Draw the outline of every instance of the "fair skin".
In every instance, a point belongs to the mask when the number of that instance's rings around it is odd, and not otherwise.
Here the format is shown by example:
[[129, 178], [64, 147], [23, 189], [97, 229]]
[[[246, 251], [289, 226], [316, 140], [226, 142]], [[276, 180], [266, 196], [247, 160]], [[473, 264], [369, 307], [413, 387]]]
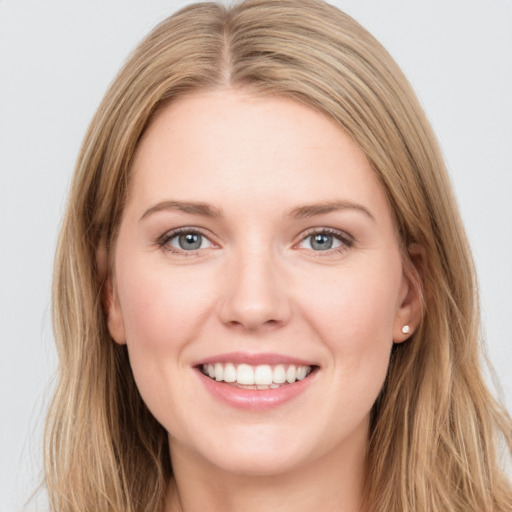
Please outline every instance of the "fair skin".
[[[384, 382], [393, 343], [405, 342], [420, 319], [419, 289], [405, 268], [386, 195], [361, 150], [336, 124], [318, 112], [289, 99], [261, 97], [230, 89], [192, 94], [163, 109], [144, 134], [133, 163], [133, 175], [114, 253], [114, 271], [107, 288], [108, 327], [115, 342], [127, 345], [136, 382], [146, 405], [169, 433], [174, 479], [169, 488], [168, 511], [330, 511], [359, 512], [370, 411]], [[406, 323], [412, 328], [408, 335], [401, 331]], [[290, 382], [282, 377], [292, 366]], [[251, 383], [251, 371], [256, 373], [256, 383]]]

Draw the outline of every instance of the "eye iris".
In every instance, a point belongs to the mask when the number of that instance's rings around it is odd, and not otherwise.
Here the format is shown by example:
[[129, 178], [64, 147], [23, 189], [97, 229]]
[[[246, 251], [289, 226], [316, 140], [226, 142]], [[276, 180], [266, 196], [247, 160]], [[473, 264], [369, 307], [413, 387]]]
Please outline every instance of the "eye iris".
[[326, 233], [319, 233], [311, 237], [311, 247], [316, 250], [327, 250], [331, 248], [333, 244], [333, 239], [332, 235], [324, 234]]
[[200, 249], [202, 241], [202, 236], [198, 234], [194, 233], [187, 233], [179, 236], [179, 244], [181, 249], [186, 250], [191, 250]]

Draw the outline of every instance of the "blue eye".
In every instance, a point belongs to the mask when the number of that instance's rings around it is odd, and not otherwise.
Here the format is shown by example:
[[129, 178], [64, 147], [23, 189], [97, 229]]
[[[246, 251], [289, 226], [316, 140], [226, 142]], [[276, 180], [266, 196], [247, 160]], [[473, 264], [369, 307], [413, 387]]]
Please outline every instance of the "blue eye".
[[321, 250], [319, 251], [326, 250], [333, 248], [334, 238], [332, 235], [321, 233], [314, 235], [309, 236], [311, 247], [315, 250]]
[[196, 250], [200, 248], [202, 244], [202, 236], [195, 233], [187, 233], [189, 234], [178, 235], [177, 239], [179, 247], [184, 250]]
[[175, 250], [188, 251], [194, 251], [207, 248], [212, 247], [212, 243], [203, 235], [195, 231], [182, 231], [180, 232], [170, 233], [163, 242], [163, 245], [166, 245]]
[[308, 249], [319, 252], [322, 251], [327, 251], [333, 249], [337, 249], [345, 246], [348, 247], [353, 243], [346, 237], [344, 237], [342, 233], [332, 233], [328, 231], [322, 231], [314, 233], [308, 235], [300, 242], [299, 247], [303, 249]]

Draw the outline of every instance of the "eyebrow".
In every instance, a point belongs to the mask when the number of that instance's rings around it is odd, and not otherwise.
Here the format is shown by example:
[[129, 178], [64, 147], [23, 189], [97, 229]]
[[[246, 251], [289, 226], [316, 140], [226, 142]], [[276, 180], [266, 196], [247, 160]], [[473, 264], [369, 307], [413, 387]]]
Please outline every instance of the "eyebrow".
[[304, 219], [319, 215], [347, 209], [361, 212], [367, 216], [372, 220], [375, 221], [375, 217], [370, 212], [367, 208], [362, 205], [348, 201], [334, 201], [330, 202], [326, 202], [296, 207], [289, 210], [285, 213], [285, 217], [291, 217], [299, 219]]
[[172, 200], [165, 200], [167, 201], [162, 201], [154, 205], [144, 212], [140, 219], [140, 221], [157, 212], [164, 211], [175, 210], [190, 214], [213, 218], [223, 217], [221, 211], [217, 208], [207, 203], [199, 202], [180, 201]]
[[[363, 213], [371, 219], [375, 221], [374, 217], [367, 208], [359, 204], [348, 201], [334, 201], [332, 202], [317, 203], [295, 207], [285, 212], [284, 218], [290, 217], [298, 219], [304, 219], [341, 210], [355, 210]], [[223, 216], [221, 210], [207, 203], [186, 201], [166, 200], [158, 203], [149, 208], [140, 218], [141, 221], [154, 213], [162, 211], [175, 210], [190, 214], [213, 218], [219, 218]]]

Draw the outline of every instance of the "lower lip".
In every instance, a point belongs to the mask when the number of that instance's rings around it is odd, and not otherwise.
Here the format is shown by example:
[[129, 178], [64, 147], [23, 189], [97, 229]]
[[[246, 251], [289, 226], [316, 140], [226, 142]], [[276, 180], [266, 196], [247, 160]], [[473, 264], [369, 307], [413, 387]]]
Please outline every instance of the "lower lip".
[[220, 381], [217, 381], [205, 375], [199, 370], [197, 370], [201, 380], [208, 391], [217, 399], [233, 407], [246, 410], [261, 411], [277, 407], [292, 400], [305, 392], [316, 376], [317, 371], [314, 371], [301, 381], [297, 381], [291, 384], [286, 384], [274, 389], [262, 390], [258, 390], [238, 388]]

